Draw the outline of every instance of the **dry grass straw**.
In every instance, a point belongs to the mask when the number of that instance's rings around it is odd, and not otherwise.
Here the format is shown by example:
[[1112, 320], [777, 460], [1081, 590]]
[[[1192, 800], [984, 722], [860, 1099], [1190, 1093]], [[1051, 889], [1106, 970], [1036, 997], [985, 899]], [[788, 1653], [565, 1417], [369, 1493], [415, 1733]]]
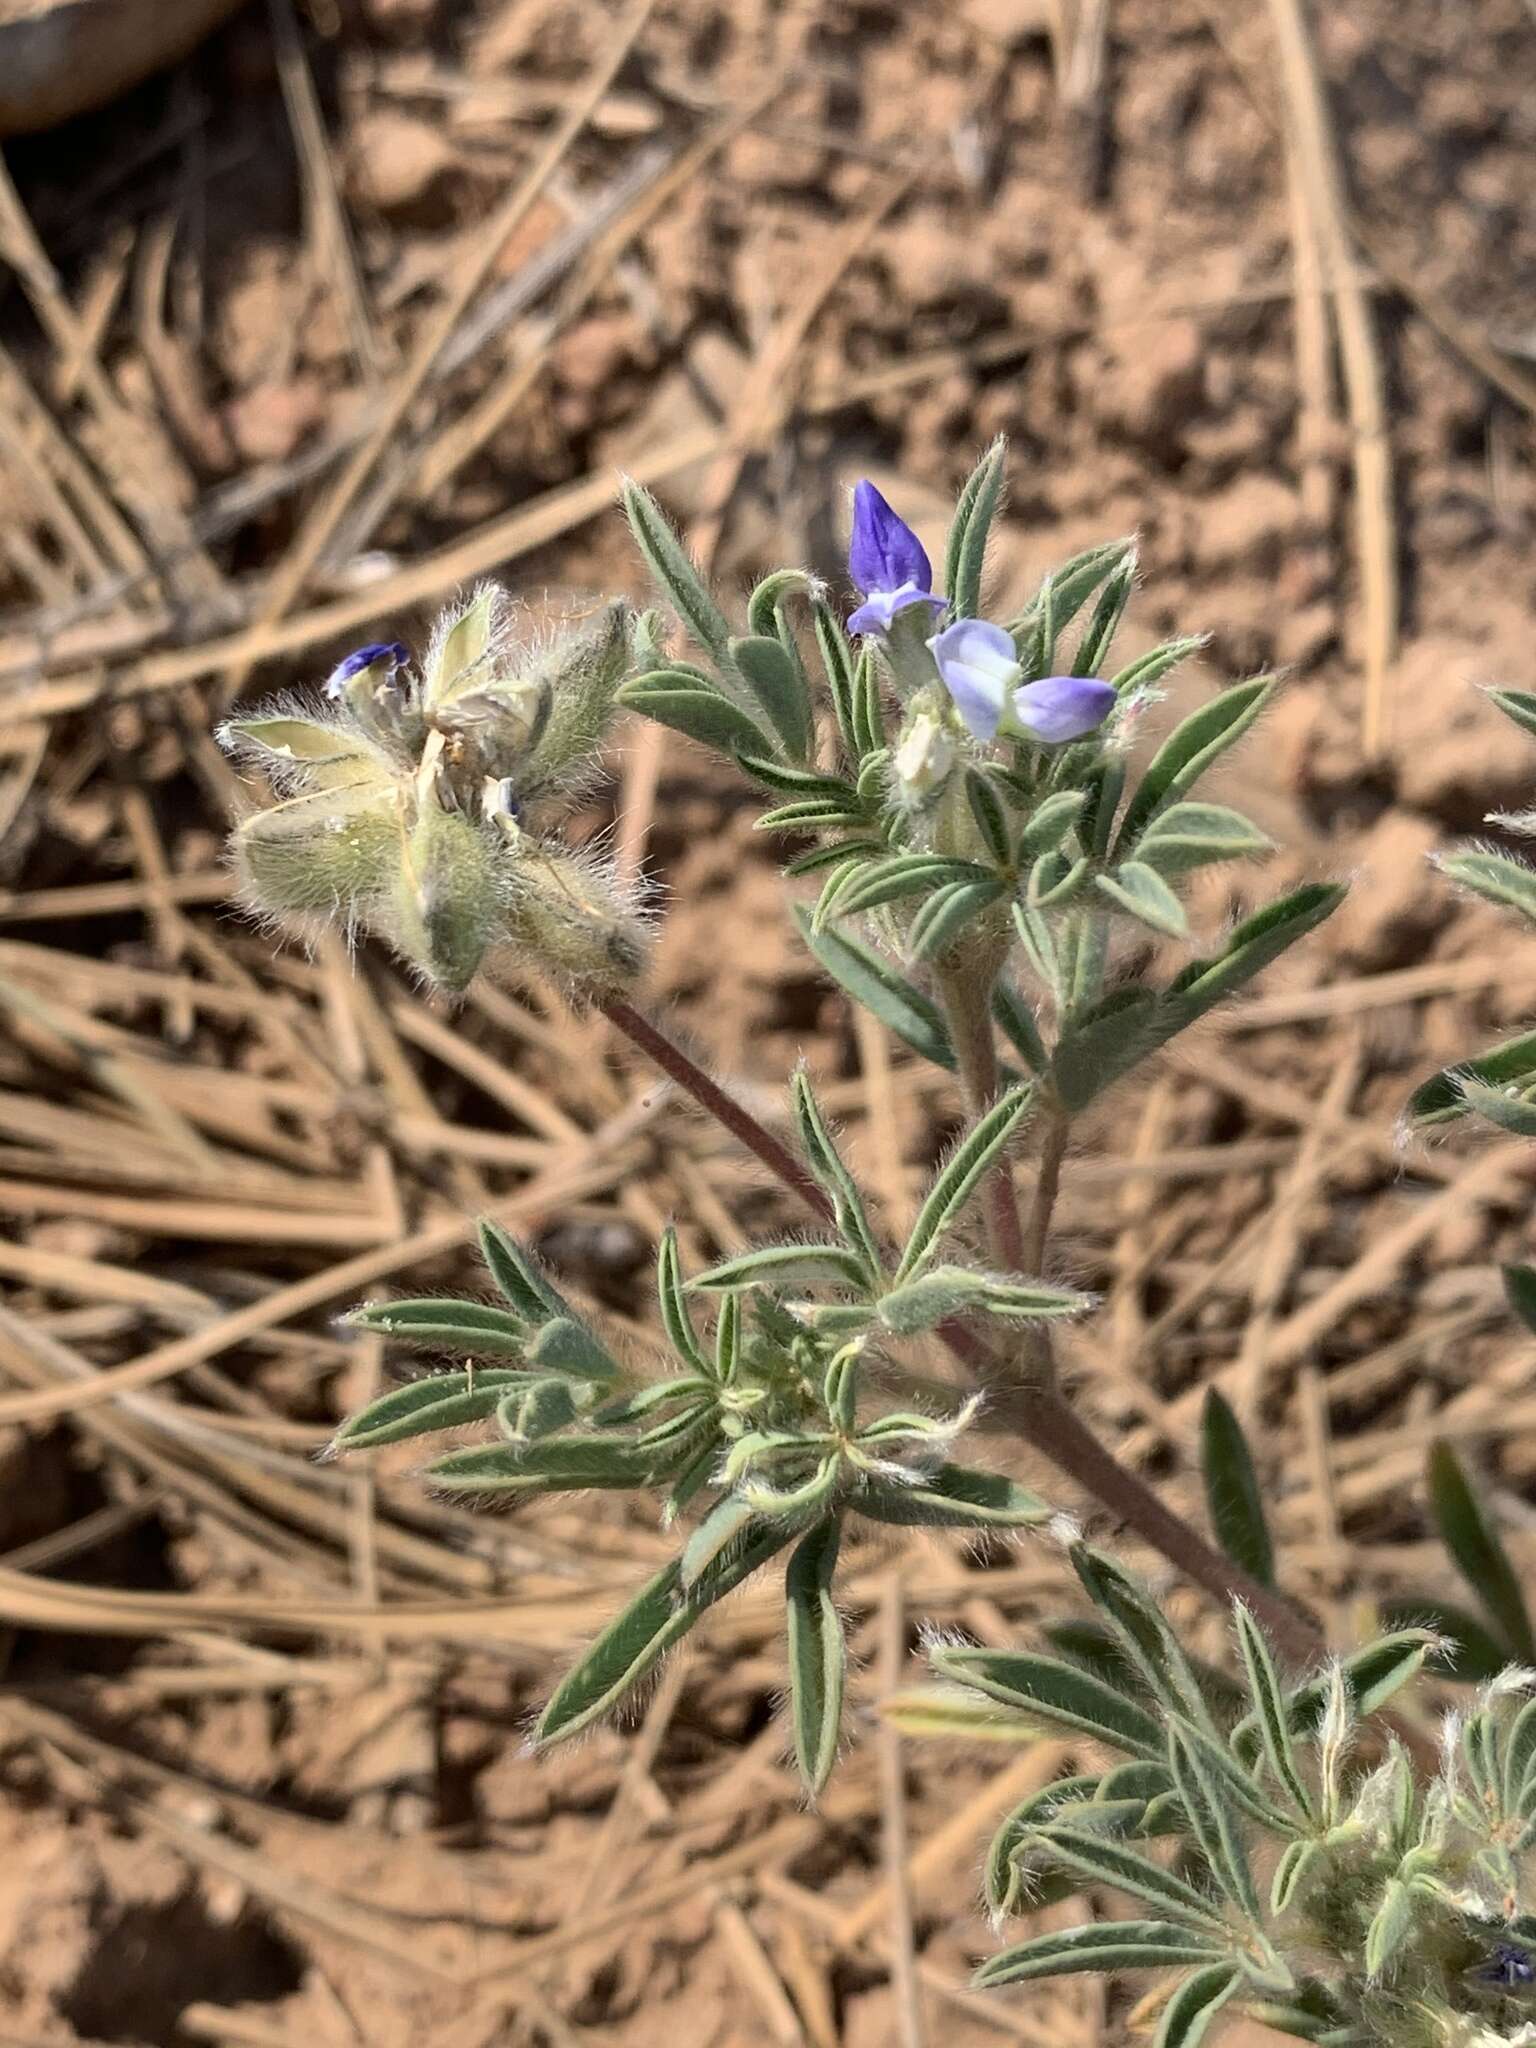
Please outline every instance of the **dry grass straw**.
[[[478, 1209], [530, 1233], [571, 1215], [626, 1223], [642, 1241], [673, 1213], [724, 1250], [746, 1241], [766, 1196], [735, 1155], [648, 1075], [620, 1071], [598, 1026], [538, 988], [485, 987], [452, 1019], [413, 993], [384, 961], [277, 955], [221, 916], [226, 874], [173, 841], [146, 784], [110, 778], [101, 722], [124, 717], [130, 755], [147, 702], [189, 692], [166, 722], [215, 828], [228, 789], [198, 736], [213, 703], [252, 671], [400, 614], [572, 534], [613, 502], [606, 471], [533, 496], [338, 597], [319, 573], [339, 538], [360, 552], [390, 508], [451, 486], [501, 420], [538, 391], [553, 348], [681, 185], [724, 152], [758, 106], [721, 114], [573, 247], [553, 308], [498, 312], [489, 275], [646, 30], [650, 0], [632, 4], [493, 216], [469, 234], [398, 351], [351, 251], [320, 112], [288, 0], [270, 0], [275, 54], [305, 184], [308, 263], [340, 304], [364, 403], [353, 435], [196, 509], [162, 417], [132, 410], [102, 366], [108, 332], [129, 300], [150, 390], [165, 395], [168, 233], [160, 222], [137, 261], [110, 249], [81, 303], [71, 305], [9, 179], [0, 179], [0, 250], [22, 279], [53, 347], [45, 369], [0, 358], [0, 447], [18, 483], [0, 538], [34, 602], [0, 626], [0, 833], [44, 793], [108, 791], [129, 871], [0, 891], [0, 1446], [61, 1428], [101, 1502], [0, 1557], [0, 1618], [13, 1628], [135, 1643], [123, 1669], [23, 1687], [3, 1703], [6, 1727], [128, 1824], [245, 1887], [310, 1941], [360, 1947], [416, 1983], [569, 2040], [567, 1971], [702, 1895], [716, 1944], [762, 2038], [832, 2048], [838, 1968], [890, 1971], [899, 2036], [913, 2048], [958, 2013], [1022, 2042], [1089, 2042], [1096, 2020], [1077, 1992], [1021, 2010], [976, 1998], [918, 1945], [912, 1901], [960, 1886], [991, 1811], [1065, 1756], [1033, 1752], [992, 1782], [973, 1770], [948, 1817], [907, 1839], [909, 1781], [925, 1764], [887, 1728], [850, 1761], [823, 1813], [799, 1811], [774, 1727], [742, 1750], [689, 1729], [705, 1760], [686, 1785], [662, 1784], [666, 1747], [695, 1695], [778, 1653], [769, 1598], [731, 1602], [691, 1661], [671, 1665], [628, 1742], [600, 1738], [613, 1796], [579, 1855], [518, 1851], [583, 1914], [541, 1933], [411, 1931], [383, 1900], [304, 1871], [292, 1844], [313, 1832], [339, 1861], [391, 1839], [294, 1815], [87, 1731], [86, 1719], [262, 1694], [348, 1706], [394, 1682], [441, 1699], [459, 1672], [489, 1666], [504, 1687], [538, 1687], [663, 1552], [659, 1533], [627, 1518], [551, 1509], [504, 1523], [433, 1505], [388, 1462], [366, 1477], [314, 1464], [338, 1376], [378, 1371], [328, 1320], [371, 1288], [473, 1282], [465, 1253]], [[1506, 963], [1472, 958], [1258, 997], [1170, 1062], [1129, 1140], [1108, 1120], [1067, 1162], [1062, 1266], [1114, 1279], [1112, 1311], [1072, 1345], [1072, 1371], [1132, 1463], [1176, 1457], [1174, 1497], [1194, 1510], [1189, 1458], [1203, 1386], [1214, 1379], [1277, 1437], [1274, 1508], [1300, 1592], [1328, 1603], [1346, 1539], [1367, 1593], [1438, 1566], [1396, 1514], [1430, 1427], [1403, 1383], [1487, 1336], [1490, 1303], [1401, 1314], [1435, 1233], [1524, 1200], [1528, 1173], [1517, 1147], [1402, 1159], [1374, 1107], [1353, 1106], [1372, 1055], [1363, 1019], [1482, 999]], [[694, 543], [713, 559], [747, 464], [792, 422], [1091, 332], [1006, 332], [817, 385], [804, 368], [819, 319], [922, 165], [879, 166], [766, 330], [746, 393], [717, 420], [630, 458], [643, 483], [708, 466]], [[1321, 414], [1324, 317], [1343, 337], [1356, 429], [1371, 733], [1381, 738], [1392, 625], [1390, 479], [1373, 388], [1365, 275], [1348, 262], [1338, 185], [1298, 152], [1298, 284], [1311, 404]], [[1059, 1566], [1039, 1550], [1004, 1563], [921, 1544], [851, 1546], [850, 1609], [894, 1682], [907, 1612], [1016, 1637], [1063, 1597]], [[894, 1229], [909, 1212], [947, 1087], [858, 1019], [858, 1074], [826, 1089]], [[1466, 1443], [1507, 1442], [1536, 1419], [1528, 1359], [1510, 1352], [1447, 1391], [1432, 1424]], [[205, 536], [241, 502], [278, 504], [321, 477], [285, 553], [258, 582], [225, 577]], [[1342, 1175], [1407, 1176], [1398, 1209], [1339, 1265], [1320, 1265], [1312, 1213]], [[89, 1576], [104, 1544], [164, 1522], [195, 1533], [199, 1582], [153, 1591]], [[797, 1881], [795, 1859], [880, 1819], [886, 1855], [878, 1875], [844, 1859], [828, 1898]], [[638, 862], [655, 812], [662, 735], [653, 727], [631, 747], [623, 844]], [[1277, 2], [1296, 131], [1328, 149], [1290, 8]], [[1333, 1079], [1322, 1098], [1269, 1054], [1276, 1027], [1311, 1031]], [[263, 2042], [259, 2024], [203, 2005], [182, 2016], [194, 2036]], [[455, 376], [506, 329], [508, 356], [478, 400], [459, 400]], [[434, 1842], [443, 1899], [468, 1891], [473, 1856]], [[1366, 1331], [1349, 1362], [1318, 1364], [1345, 1318]], [[1242, 1138], [1208, 1141], [1213, 1094], [1243, 1121]], [[170, 1795], [213, 1797], [222, 1827], [192, 1824]], [[614, 1315], [614, 1337], [644, 1369], [648, 1332]], [[392, 445], [425, 396], [431, 416], [400, 463]], [[1177, 296], [1127, 327], [1190, 312]]]

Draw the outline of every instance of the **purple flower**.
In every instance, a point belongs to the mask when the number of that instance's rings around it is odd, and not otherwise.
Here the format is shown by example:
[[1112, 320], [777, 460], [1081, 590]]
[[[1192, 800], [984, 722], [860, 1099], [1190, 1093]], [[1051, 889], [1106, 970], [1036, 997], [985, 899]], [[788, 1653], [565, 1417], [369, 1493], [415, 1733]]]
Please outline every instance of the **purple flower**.
[[968, 619], [957, 622], [928, 641], [943, 681], [970, 732], [985, 742], [1002, 732], [1055, 745], [1082, 737], [1099, 727], [1117, 702], [1115, 690], [1097, 678], [1055, 677], [1020, 685], [1022, 671], [1011, 636], [1002, 628], [987, 621]]
[[849, 557], [850, 576], [867, 600], [849, 618], [850, 631], [861, 634], [888, 630], [898, 612], [915, 605], [927, 605], [940, 612], [945, 602], [932, 593], [932, 571], [928, 556], [914, 532], [903, 522], [873, 484], [863, 479], [855, 487]]
[[391, 669], [408, 661], [408, 651], [402, 642], [394, 641], [381, 643], [370, 643], [352, 652], [336, 665], [330, 674], [325, 685], [325, 694], [331, 698], [340, 697], [347, 683], [364, 670], [388, 658]]

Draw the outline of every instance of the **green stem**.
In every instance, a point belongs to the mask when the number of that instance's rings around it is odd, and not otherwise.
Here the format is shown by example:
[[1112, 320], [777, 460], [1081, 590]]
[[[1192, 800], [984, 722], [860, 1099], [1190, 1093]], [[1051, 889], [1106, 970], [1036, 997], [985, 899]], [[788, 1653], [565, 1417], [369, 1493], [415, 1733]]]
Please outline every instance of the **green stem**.
[[[956, 1056], [966, 1109], [976, 1119], [990, 1107], [998, 1094], [999, 1074], [991, 1007], [991, 983], [986, 977], [967, 972], [963, 965], [940, 969], [936, 978]], [[988, 1177], [982, 1193], [993, 1260], [1005, 1271], [1028, 1271], [1011, 1159], [1003, 1158]]]
[[[1122, 1466], [1054, 1389], [1018, 1386], [1017, 1377], [965, 1324], [952, 1319], [940, 1331], [952, 1352], [992, 1389], [1006, 1419], [1022, 1439], [1079, 1484], [1108, 1511], [1225, 1606], [1239, 1599], [1255, 1614], [1285, 1656], [1299, 1664], [1315, 1661], [1326, 1645], [1313, 1617], [1253, 1578], [1204, 1541], [1197, 1531], [1171, 1511], [1139, 1475]], [[611, 996], [598, 1002], [604, 1014], [695, 1101], [743, 1143], [774, 1175], [824, 1220], [831, 1220], [829, 1199], [784, 1145], [718, 1086], [681, 1048], [623, 1000]]]

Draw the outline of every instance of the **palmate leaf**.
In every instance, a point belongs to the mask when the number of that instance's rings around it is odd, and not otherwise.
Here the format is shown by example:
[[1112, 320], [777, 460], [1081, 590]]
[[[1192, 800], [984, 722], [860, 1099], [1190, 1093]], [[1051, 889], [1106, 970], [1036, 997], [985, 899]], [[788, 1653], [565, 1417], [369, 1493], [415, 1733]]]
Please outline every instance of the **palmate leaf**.
[[1081, 639], [1071, 672], [1078, 677], [1095, 676], [1106, 658], [1134, 588], [1137, 565], [1136, 551], [1132, 547], [1107, 578]]
[[1451, 1444], [1439, 1440], [1430, 1449], [1426, 1472], [1432, 1515], [1443, 1542], [1516, 1662], [1527, 1665], [1536, 1663], [1536, 1648], [1529, 1613], [1518, 1579], [1498, 1533]]
[[531, 1333], [520, 1320], [506, 1311], [487, 1305], [449, 1298], [420, 1298], [365, 1304], [347, 1313], [347, 1324], [421, 1348], [478, 1358], [523, 1359], [531, 1341]]
[[1260, 1584], [1271, 1587], [1275, 1584], [1273, 1549], [1264, 1511], [1262, 1493], [1247, 1440], [1234, 1410], [1214, 1385], [1207, 1390], [1202, 1416], [1201, 1459], [1207, 1510], [1217, 1541], [1228, 1556]]
[[1207, 1702], [1188, 1658], [1160, 1610], [1137, 1584], [1101, 1553], [1080, 1542], [1073, 1545], [1069, 1555], [1085, 1591], [1104, 1616], [1145, 1685], [1167, 1710], [1188, 1715], [1200, 1726], [1212, 1726]]
[[1025, 611], [1006, 624], [1015, 639], [1025, 680], [1033, 680], [1055, 672], [1057, 639], [1092, 594], [1134, 552], [1135, 541], [1129, 537], [1092, 547], [1071, 558], [1050, 576]]
[[681, 1590], [679, 1562], [669, 1562], [607, 1627], [558, 1686], [539, 1720], [532, 1740], [540, 1748], [570, 1737], [614, 1710], [674, 1644], [685, 1636], [709, 1607], [741, 1584], [785, 1546], [789, 1531], [769, 1526], [688, 1592]]
[[813, 1796], [822, 1790], [830, 1774], [837, 1755], [847, 1657], [843, 1633], [832, 1592], [841, 1532], [840, 1520], [833, 1516], [803, 1536], [791, 1556], [786, 1571], [786, 1616], [791, 1722], [800, 1776]]
[[896, 1525], [969, 1528], [1038, 1526], [1049, 1520], [1054, 1510], [1044, 1501], [1006, 1476], [946, 1463], [911, 1484], [866, 1480], [854, 1500], [859, 1512], [873, 1520]]
[[793, 912], [802, 937], [823, 970], [855, 1001], [868, 1010], [907, 1045], [935, 1065], [952, 1072], [957, 1062], [938, 1006], [876, 951], [838, 932], [812, 930], [810, 913], [804, 905], [796, 905]]
[[416, 1380], [383, 1394], [343, 1422], [332, 1441], [331, 1453], [366, 1449], [480, 1421], [492, 1415], [508, 1390], [525, 1389], [530, 1383], [526, 1372], [509, 1368], [482, 1367], [476, 1370], [450, 1372]]
[[1050, 1725], [1091, 1737], [1133, 1757], [1161, 1762], [1165, 1748], [1161, 1727], [1153, 1716], [1092, 1675], [1060, 1660], [1025, 1651], [998, 1651], [960, 1646], [939, 1646], [930, 1651], [930, 1663], [941, 1676], [956, 1680], [1008, 1705], [1028, 1712]]
[[977, 1988], [987, 1989], [1006, 1984], [1080, 1972], [1104, 1973], [1205, 1963], [1222, 1953], [1221, 1945], [1171, 1921], [1133, 1920], [1098, 1923], [1045, 1933], [999, 1952], [978, 1968], [972, 1980]]
[[[1418, 1673], [1437, 1644], [1434, 1635], [1424, 1628], [1410, 1627], [1388, 1634], [1343, 1659], [1339, 1667], [1353, 1712], [1362, 1719], [1371, 1715]], [[1286, 1706], [1291, 1731], [1306, 1738], [1315, 1736], [1325, 1715], [1331, 1682], [1327, 1670], [1288, 1692]], [[1239, 1761], [1252, 1762], [1263, 1748], [1256, 1715], [1250, 1715], [1231, 1732], [1231, 1745]]]

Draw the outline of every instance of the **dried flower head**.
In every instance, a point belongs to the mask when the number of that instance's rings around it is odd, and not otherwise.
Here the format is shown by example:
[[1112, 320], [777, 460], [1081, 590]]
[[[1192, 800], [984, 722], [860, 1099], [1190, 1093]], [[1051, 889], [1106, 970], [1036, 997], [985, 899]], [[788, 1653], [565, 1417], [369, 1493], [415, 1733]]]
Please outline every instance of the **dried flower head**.
[[440, 618], [418, 669], [400, 642], [370, 643], [341, 660], [326, 682], [323, 702], [299, 701], [226, 723], [218, 737], [230, 752], [260, 764], [283, 800], [244, 819], [233, 841], [247, 900], [284, 925], [307, 933], [334, 922], [351, 935], [366, 929], [385, 939], [430, 982], [455, 992], [467, 987], [491, 948], [504, 944], [577, 985], [609, 985], [633, 977], [643, 958], [643, 931], [630, 893], [603, 860], [548, 835], [547, 811], [589, 779], [631, 658], [632, 613], [619, 601], [539, 644], [516, 641], [506, 592], [486, 584]]

